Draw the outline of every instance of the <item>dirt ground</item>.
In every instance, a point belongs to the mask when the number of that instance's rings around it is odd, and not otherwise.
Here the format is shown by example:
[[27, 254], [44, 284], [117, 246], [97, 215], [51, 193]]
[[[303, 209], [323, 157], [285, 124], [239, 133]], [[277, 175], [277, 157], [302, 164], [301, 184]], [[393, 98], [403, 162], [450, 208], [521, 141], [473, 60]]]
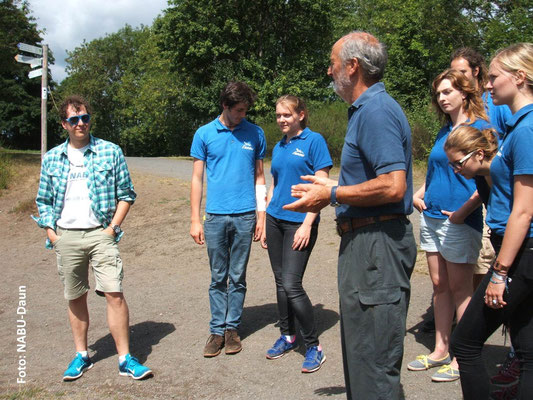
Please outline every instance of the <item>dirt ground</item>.
[[[208, 301], [209, 267], [205, 248], [195, 244], [189, 236], [188, 181], [143, 173], [133, 168], [132, 177], [139, 196], [123, 226], [125, 233], [120, 245], [125, 268], [124, 289], [130, 309], [131, 352], [154, 371], [154, 377], [141, 382], [118, 376], [116, 351], [105, 321], [105, 301], [91, 292], [89, 299], [91, 322], [89, 333], [89, 353], [96, 365], [78, 380], [68, 383], [62, 382], [61, 377], [74, 352], [61, 285], [56, 272], [55, 253], [44, 248], [44, 232], [38, 228], [29, 215], [36, 212], [33, 201], [38, 185], [39, 158], [24, 156], [34, 160], [30, 166], [18, 166], [16, 181], [11, 189], [0, 195], [0, 225], [2, 229], [0, 245], [0, 338], [0, 399], [278, 399], [345, 398], [340, 343], [336, 264], [339, 239], [334, 230], [332, 208], [324, 210], [318, 240], [306, 273], [304, 285], [313, 303], [320, 337], [327, 359], [321, 370], [312, 374], [301, 374], [300, 369], [304, 353], [303, 347], [277, 360], [266, 360], [265, 352], [278, 336], [274, 281], [266, 252], [254, 244], [248, 268], [248, 289], [240, 332], [244, 349], [237, 355], [204, 359], [202, 352], [208, 333], [209, 312]], [[461, 399], [460, 383], [431, 383], [432, 371], [408, 372], [405, 367], [408, 362], [432, 347], [434, 336], [418, 331], [429, 305], [431, 286], [426, 270], [423, 253], [419, 253], [419, 264], [412, 278], [412, 296], [408, 318], [402, 379], [404, 398], [409, 399], [445, 398]], [[489, 372], [495, 372], [495, 363], [505, 357], [504, 340], [498, 331], [490, 340], [485, 352]]]

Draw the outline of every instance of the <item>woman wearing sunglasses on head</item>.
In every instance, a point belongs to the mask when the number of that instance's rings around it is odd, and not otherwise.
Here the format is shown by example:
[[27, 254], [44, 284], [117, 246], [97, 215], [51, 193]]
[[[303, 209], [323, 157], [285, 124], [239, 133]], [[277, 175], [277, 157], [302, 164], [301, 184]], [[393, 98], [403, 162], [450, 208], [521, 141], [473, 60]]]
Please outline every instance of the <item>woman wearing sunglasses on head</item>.
[[426, 370], [433, 367], [441, 367], [432, 377], [433, 381], [444, 382], [457, 380], [459, 376], [457, 361], [451, 358], [449, 352], [449, 342], [454, 313], [459, 321], [472, 295], [473, 266], [477, 260], [481, 245], [482, 223], [482, 213], [479, 204], [469, 214], [461, 216], [455, 215], [453, 220], [449, 216], [471, 198], [476, 190], [475, 183], [453, 172], [449, 165], [443, 146], [446, 139], [450, 133], [462, 125], [467, 125], [482, 129], [490, 127], [481, 98], [473, 83], [460, 71], [447, 69], [434, 79], [432, 86], [432, 100], [438, 115], [445, 124], [439, 132], [428, 160], [428, 169], [425, 183], [414, 195], [413, 204], [421, 214], [420, 233], [421, 249], [426, 251], [429, 272], [433, 285], [433, 296], [435, 320], [435, 348], [429, 355], [420, 355], [413, 361], [409, 363], [407, 368], [412, 371]]
[[326, 358], [319, 343], [311, 302], [302, 285], [303, 276], [312, 250], [317, 239], [319, 217], [318, 213], [301, 213], [284, 210], [283, 205], [293, 202], [295, 198], [291, 196], [291, 186], [303, 182], [300, 177], [306, 175], [328, 178], [332, 162], [325, 140], [322, 136], [306, 127], [308, 116], [307, 110], [303, 100], [296, 96], [286, 95], [279, 98], [276, 103], [276, 119], [283, 136], [273, 150], [271, 169], [273, 180], [267, 196], [267, 208], [266, 227], [261, 242], [263, 247], [267, 248], [275, 280], [281, 336], [266, 353], [267, 359], [277, 359], [289, 351], [298, 347], [295, 340], [296, 330], [295, 321], [298, 320], [302, 336], [306, 346], [306, 354], [301, 371], [307, 373], [314, 372], [320, 368]]
[[512, 343], [521, 366], [520, 383], [509, 389], [508, 398], [533, 399], [533, 174], [533, 83], [533, 43], [522, 43], [505, 48], [498, 52], [490, 64], [488, 88], [495, 104], [507, 104], [514, 115], [507, 122], [507, 131], [502, 140], [497, 154], [493, 159], [490, 169], [492, 185], [488, 208], [487, 223], [491, 229], [491, 241], [497, 254], [495, 263], [476, 291], [462, 321], [458, 325], [453, 335], [452, 346], [460, 364], [462, 390], [465, 399], [486, 399], [489, 394], [489, 379], [480, 353], [486, 340], [502, 323], [509, 323]]

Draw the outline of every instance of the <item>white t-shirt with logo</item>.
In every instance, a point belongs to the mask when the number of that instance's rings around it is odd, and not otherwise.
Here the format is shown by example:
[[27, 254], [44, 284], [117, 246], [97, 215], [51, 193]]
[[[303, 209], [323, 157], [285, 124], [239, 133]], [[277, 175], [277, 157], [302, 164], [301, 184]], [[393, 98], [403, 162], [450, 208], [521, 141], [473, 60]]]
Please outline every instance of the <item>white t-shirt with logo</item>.
[[66, 188], [64, 204], [60, 219], [57, 221], [57, 225], [63, 228], [70, 229], [88, 229], [97, 227], [101, 225], [91, 208], [91, 201], [89, 197], [89, 191], [87, 183], [88, 177], [87, 169], [84, 165], [84, 152], [89, 147], [88, 145], [79, 149], [73, 148], [69, 143], [67, 152], [70, 166]]

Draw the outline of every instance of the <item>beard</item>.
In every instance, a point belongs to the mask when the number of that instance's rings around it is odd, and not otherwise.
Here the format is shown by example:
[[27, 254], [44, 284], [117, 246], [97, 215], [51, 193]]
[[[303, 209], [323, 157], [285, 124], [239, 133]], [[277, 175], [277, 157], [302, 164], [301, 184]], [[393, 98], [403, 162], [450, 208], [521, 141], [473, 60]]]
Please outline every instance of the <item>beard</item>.
[[334, 91], [344, 100], [348, 102], [349, 102], [349, 95], [348, 97], [347, 95], [349, 91], [350, 85], [351, 87], [351, 82], [345, 70], [340, 77], [339, 75], [335, 80], [334, 78], [333, 85]]

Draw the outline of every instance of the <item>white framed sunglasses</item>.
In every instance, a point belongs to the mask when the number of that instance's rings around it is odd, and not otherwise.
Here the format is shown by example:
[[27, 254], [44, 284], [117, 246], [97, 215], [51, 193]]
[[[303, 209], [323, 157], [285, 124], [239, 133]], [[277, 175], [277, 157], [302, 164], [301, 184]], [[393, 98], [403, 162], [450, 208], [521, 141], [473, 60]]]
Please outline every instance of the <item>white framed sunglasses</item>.
[[464, 156], [463, 158], [458, 161], [448, 163], [454, 170], [458, 170], [462, 169], [464, 164], [477, 150], [473, 150], [473, 151]]

